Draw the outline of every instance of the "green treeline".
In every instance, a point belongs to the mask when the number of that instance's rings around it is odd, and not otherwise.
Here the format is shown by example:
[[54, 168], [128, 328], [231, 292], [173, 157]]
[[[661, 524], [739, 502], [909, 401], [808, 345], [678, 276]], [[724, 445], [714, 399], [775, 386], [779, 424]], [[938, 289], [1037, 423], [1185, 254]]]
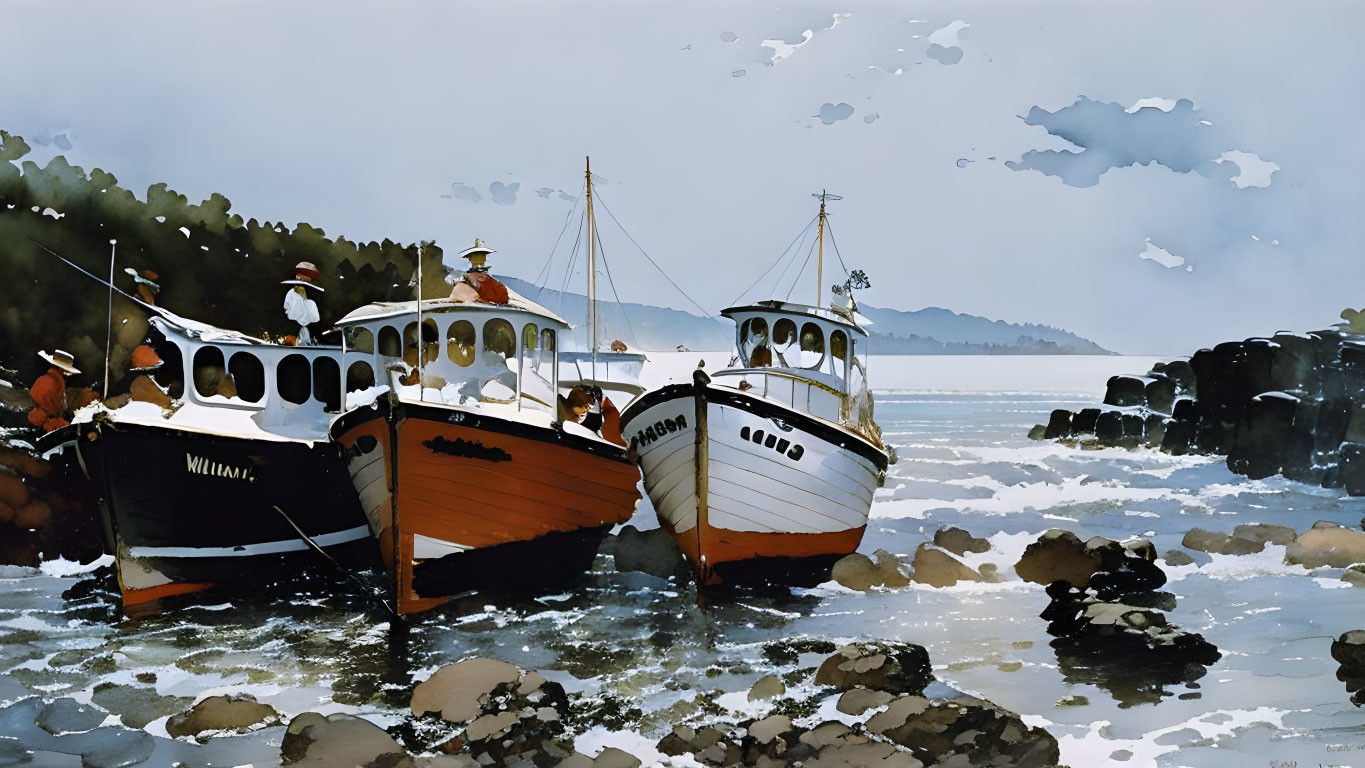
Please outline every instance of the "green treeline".
[[[31, 149], [21, 138], [0, 130], [0, 295], [0, 365], [17, 371], [24, 386], [44, 369], [36, 351], [56, 347], [73, 352], [81, 369], [91, 374], [104, 368], [108, 290], [57, 260], [33, 243], [40, 243], [94, 274], [108, 277], [111, 240], [117, 240], [115, 286], [134, 294], [136, 284], [123, 268], [155, 271], [161, 279], [157, 304], [190, 319], [255, 335], [294, 333], [283, 313], [284, 279], [292, 278], [294, 264], [308, 260], [317, 266], [325, 293], [314, 294], [323, 320], [314, 327], [315, 335], [352, 309], [372, 301], [412, 299], [411, 277], [422, 254], [427, 298], [446, 294], [441, 250], [433, 244], [354, 243], [301, 222], [293, 228], [232, 213], [229, 199], [216, 193], [196, 205], [163, 183], [150, 186], [143, 201], [119, 185], [114, 175], [98, 168], [87, 172], [58, 155], [44, 167], [22, 159]], [[112, 362], [114, 375], [122, 375], [132, 350], [146, 334], [146, 311], [116, 294]]]

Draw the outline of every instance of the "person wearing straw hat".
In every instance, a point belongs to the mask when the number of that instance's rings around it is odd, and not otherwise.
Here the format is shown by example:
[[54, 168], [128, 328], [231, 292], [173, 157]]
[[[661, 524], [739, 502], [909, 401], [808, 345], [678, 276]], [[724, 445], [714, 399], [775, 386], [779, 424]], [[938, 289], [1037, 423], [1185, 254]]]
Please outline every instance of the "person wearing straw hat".
[[282, 281], [283, 285], [292, 286], [285, 297], [283, 306], [288, 319], [299, 324], [300, 329], [296, 337], [296, 345], [313, 345], [308, 326], [321, 318], [315, 302], [308, 297], [307, 289], [325, 292], [315, 282], [319, 275], [317, 268], [310, 262], [303, 261], [296, 265], [294, 279]]
[[36, 406], [28, 412], [28, 419], [30, 423], [47, 433], [68, 425], [67, 412], [67, 398], [65, 376], [81, 373], [74, 365], [74, 358], [70, 353], [57, 349], [50, 353], [41, 350], [38, 355], [50, 364], [49, 369], [36, 380], [30, 388], [29, 393]]
[[152, 377], [152, 373], [162, 367], [163, 361], [150, 345], [143, 344], [132, 350], [130, 372], [140, 374], [133, 379], [129, 387], [129, 393], [133, 401], [152, 403], [164, 409], [173, 407], [173, 401], [164, 389], [159, 386]]

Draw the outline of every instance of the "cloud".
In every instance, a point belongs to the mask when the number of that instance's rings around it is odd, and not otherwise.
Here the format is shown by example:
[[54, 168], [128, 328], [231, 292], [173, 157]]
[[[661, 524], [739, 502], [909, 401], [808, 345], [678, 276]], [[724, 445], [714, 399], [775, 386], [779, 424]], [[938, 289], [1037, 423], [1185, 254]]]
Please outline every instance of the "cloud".
[[490, 185], [489, 190], [490, 197], [494, 203], [504, 206], [508, 206], [513, 205], [516, 201], [516, 195], [520, 185], [519, 181], [509, 184], [505, 184], [500, 181], [495, 181]]
[[723, 32], [719, 35], [719, 39], [723, 42], [728, 43], [732, 43], [738, 40], [738, 35], [731, 31], [728, 30]]
[[1051, 113], [1035, 105], [1023, 119], [1029, 125], [1038, 126], [1082, 149], [1078, 152], [1069, 150], [1030, 151], [1005, 165], [1015, 171], [1034, 170], [1057, 177], [1070, 186], [1089, 187], [1098, 184], [1101, 176], [1111, 169], [1156, 163], [1178, 173], [1196, 172], [1210, 178], [1232, 178], [1231, 169], [1219, 165], [1231, 161], [1242, 173], [1231, 181], [1239, 187], [1268, 185], [1270, 174], [1279, 167], [1250, 153], [1226, 150], [1209, 122], [1200, 119], [1192, 101], [1181, 98], [1165, 109], [1167, 99], [1144, 99], [1126, 110], [1121, 104], [1096, 101], [1082, 96], [1073, 104]]
[[1164, 112], [1170, 112], [1178, 104], [1177, 100], [1173, 99], [1158, 97], [1150, 97], [1139, 100], [1125, 110], [1128, 113], [1134, 113], [1143, 108], [1154, 108]]
[[945, 47], [935, 43], [930, 45], [926, 52], [927, 56], [945, 65], [954, 65], [960, 62], [963, 56], [963, 50], [959, 47], [955, 46], [951, 47]]
[[544, 199], [548, 199], [556, 190], [546, 187], [544, 188], [540, 188], [534, 191], [538, 196]]
[[963, 51], [959, 44], [961, 32], [971, 25], [959, 19], [935, 31], [928, 36], [929, 47], [926, 51], [926, 55], [944, 65], [954, 65], [960, 62], [963, 56]]
[[[1146, 249], [1138, 255], [1140, 259], [1153, 261], [1168, 269], [1172, 269], [1186, 265], [1186, 259], [1176, 255], [1152, 243], [1151, 238], [1146, 238]], [[1187, 272], [1193, 272], [1193, 264], [1185, 267]]]
[[820, 108], [817, 116], [825, 125], [831, 125], [836, 122], [844, 120], [850, 117], [855, 111], [853, 107], [846, 103], [841, 103], [837, 105], [829, 103], [825, 103]]
[[451, 184], [451, 192], [442, 196], [443, 198], [460, 200], [465, 202], [474, 203], [478, 203], [484, 198], [475, 188], [461, 183], [457, 182]]
[[54, 132], [50, 130], [44, 130], [32, 138], [33, 143], [43, 147], [52, 146], [61, 151], [68, 151], [73, 149], [72, 139], [74, 138], [70, 130], [61, 130], [63, 131]]

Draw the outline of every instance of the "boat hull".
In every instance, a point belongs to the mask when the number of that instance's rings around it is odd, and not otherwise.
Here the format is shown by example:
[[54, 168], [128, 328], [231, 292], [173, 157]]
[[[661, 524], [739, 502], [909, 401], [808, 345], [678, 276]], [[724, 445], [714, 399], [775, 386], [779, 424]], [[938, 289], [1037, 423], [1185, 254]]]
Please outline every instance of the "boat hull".
[[335, 446], [325, 442], [253, 440], [139, 424], [98, 422], [79, 425], [75, 448], [98, 493], [107, 546], [113, 553], [125, 608], [218, 586], [236, 588], [281, 578], [291, 570], [323, 561], [314, 544], [331, 557], [354, 565], [373, 557], [373, 546], [355, 494]]
[[856, 550], [864, 532], [874, 492], [885, 473], [886, 454], [859, 435], [772, 402], [731, 389], [711, 386], [701, 375], [694, 385], [671, 385], [652, 392], [630, 405], [622, 415], [622, 430], [644, 474], [645, 486], [661, 522], [694, 565], [703, 584], [776, 582], [799, 585], [824, 577], [835, 560]]
[[623, 448], [547, 426], [439, 406], [382, 401], [339, 418], [332, 427], [333, 438], [345, 448], [348, 467], [387, 565], [394, 573], [400, 614], [432, 609], [456, 594], [473, 589], [504, 588], [524, 589], [555, 585], [587, 569], [609, 527], [630, 519], [639, 501], [638, 472]]

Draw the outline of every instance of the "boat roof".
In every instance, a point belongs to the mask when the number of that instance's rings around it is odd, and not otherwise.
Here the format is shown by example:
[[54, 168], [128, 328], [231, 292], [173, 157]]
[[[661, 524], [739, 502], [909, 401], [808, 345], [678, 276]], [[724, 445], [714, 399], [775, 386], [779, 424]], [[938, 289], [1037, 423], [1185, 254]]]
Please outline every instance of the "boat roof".
[[806, 317], [814, 317], [831, 323], [849, 328], [863, 335], [867, 335], [865, 327], [873, 324], [869, 319], [855, 312], [848, 315], [830, 309], [804, 304], [774, 300], [763, 300], [753, 304], [730, 307], [722, 310], [721, 315], [733, 319], [732, 314], [756, 312], [768, 314], [781, 314]]
[[[567, 328], [569, 323], [550, 310], [522, 296], [508, 288], [509, 301], [504, 305], [485, 302], [455, 302], [447, 298], [422, 300], [420, 304], [422, 313], [445, 313], [455, 311], [477, 311], [492, 312], [512, 310], [534, 314]], [[406, 314], [415, 314], [418, 310], [418, 302], [414, 300], [397, 302], [375, 302], [360, 307], [350, 312], [335, 323], [337, 328]]]
[[190, 320], [157, 306], [156, 313], [149, 322], [164, 334], [173, 333], [203, 342], [217, 344], [232, 344], [276, 347], [281, 345], [234, 330], [220, 328], [209, 324]]

